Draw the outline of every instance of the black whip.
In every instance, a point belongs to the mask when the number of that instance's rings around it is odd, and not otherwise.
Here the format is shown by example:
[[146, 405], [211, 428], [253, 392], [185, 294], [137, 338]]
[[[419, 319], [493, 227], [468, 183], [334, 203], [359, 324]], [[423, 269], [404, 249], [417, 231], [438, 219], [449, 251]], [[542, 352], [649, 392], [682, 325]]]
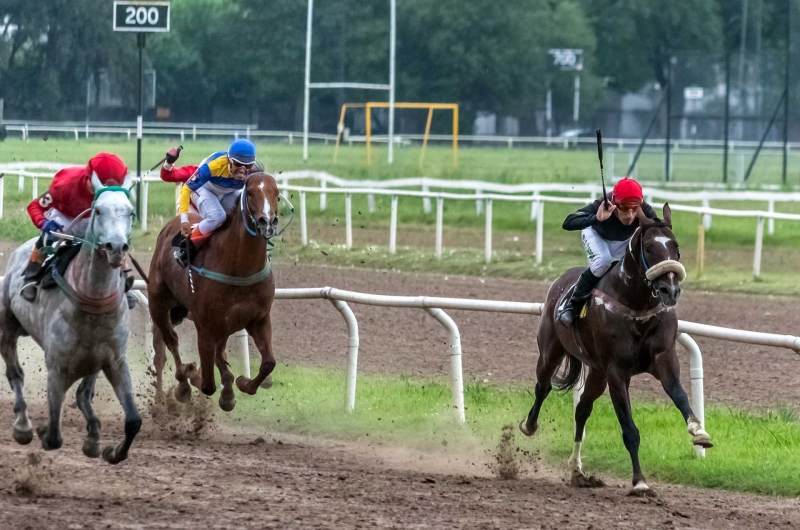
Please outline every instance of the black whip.
[[603, 156], [602, 137], [601, 128], [596, 130], [597, 145], [598, 157], [600, 165], [603, 200], [607, 208], [609, 207], [605, 185], [604, 178]]
[[[154, 170], [161, 165], [166, 161], [166, 156], [163, 158], [148, 171], [152, 171]], [[177, 151], [179, 155], [183, 148], [183, 146], [179, 146], [177, 150]]]

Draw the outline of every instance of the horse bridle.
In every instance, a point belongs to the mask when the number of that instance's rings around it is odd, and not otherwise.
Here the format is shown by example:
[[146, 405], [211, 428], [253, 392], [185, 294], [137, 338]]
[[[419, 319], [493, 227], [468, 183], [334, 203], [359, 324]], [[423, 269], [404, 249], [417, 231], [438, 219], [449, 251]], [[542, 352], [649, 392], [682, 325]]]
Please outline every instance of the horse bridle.
[[[640, 244], [640, 259], [641, 263], [644, 267], [644, 282], [651, 291], [652, 297], [657, 298], [658, 296], [658, 292], [648, 274], [648, 272], [652, 269], [647, 262], [644, 253], [644, 232], [650, 228], [672, 228], [671, 224], [663, 221], [655, 221], [644, 226], [640, 221], [640, 225], [637, 230], [640, 231], [639, 246]], [[659, 263], [666, 263], [670, 264], [673, 262], [679, 265], [681, 264], [674, 260], [665, 260]], [[629, 242], [629, 249], [632, 255], [633, 254], [632, 245], [633, 236]]]
[[[257, 221], [252, 213], [250, 212], [247, 197], [246, 182], [245, 186], [240, 195], [240, 208], [243, 224], [246, 230], [251, 236], [256, 237], [259, 235]], [[291, 216], [288, 223], [278, 232], [270, 236], [265, 238], [270, 246], [274, 246], [270, 239], [281, 236], [291, 223], [294, 215], [294, 207], [290, 201], [281, 193], [279, 193], [279, 199], [284, 200], [289, 206]], [[251, 224], [255, 229], [251, 229]], [[248, 179], [252, 176], [251, 174]]]

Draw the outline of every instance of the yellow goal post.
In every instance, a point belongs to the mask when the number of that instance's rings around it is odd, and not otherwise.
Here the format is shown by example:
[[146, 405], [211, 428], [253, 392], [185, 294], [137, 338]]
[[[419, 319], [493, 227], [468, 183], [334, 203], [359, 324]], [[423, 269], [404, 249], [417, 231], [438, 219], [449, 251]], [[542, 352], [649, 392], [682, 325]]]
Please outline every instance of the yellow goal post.
[[[394, 107], [398, 109], [427, 109], [428, 113], [419, 165], [423, 164], [429, 137], [432, 118], [434, 110], [452, 110], [452, 136], [453, 166], [457, 168], [458, 162], [458, 104], [438, 103], [395, 102]], [[342, 105], [337, 131], [337, 136], [334, 154], [334, 162], [337, 161], [339, 148], [344, 129], [344, 121], [347, 108], [365, 108], [366, 134], [366, 144], [367, 164], [371, 165], [371, 109], [376, 108], [389, 108], [389, 102], [368, 102], [366, 103], [348, 103]]]

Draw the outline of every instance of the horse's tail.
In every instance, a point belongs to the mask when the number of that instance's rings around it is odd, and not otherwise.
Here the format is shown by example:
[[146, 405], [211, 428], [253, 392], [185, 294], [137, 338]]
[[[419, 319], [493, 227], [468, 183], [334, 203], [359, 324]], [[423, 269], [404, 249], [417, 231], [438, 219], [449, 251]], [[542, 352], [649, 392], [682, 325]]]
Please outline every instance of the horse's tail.
[[583, 366], [581, 361], [574, 356], [568, 353], [564, 362], [564, 369], [554, 377], [553, 382], [554, 387], [559, 391], [565, 391], [573, 389], [579, 381]]

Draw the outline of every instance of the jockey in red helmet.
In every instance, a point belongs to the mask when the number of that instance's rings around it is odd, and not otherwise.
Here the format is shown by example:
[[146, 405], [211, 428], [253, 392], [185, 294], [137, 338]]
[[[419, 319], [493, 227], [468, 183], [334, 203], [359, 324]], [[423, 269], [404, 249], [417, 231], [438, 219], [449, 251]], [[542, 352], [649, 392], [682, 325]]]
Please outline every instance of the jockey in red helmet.
[[[79, 215], [92, 207], [95, 193], [91, 180], [94, 173], [104, 185], [122, 185], [129, 170], [118, 156], [110, 153], [99, 153], [89, 160], [86, 166], [65, 168], [56, 173], [47, 191], [31, 202], [26, 209], [33, 223], [41, 232], [24, 273], [26, 282], [21, 291], [21, 296], [31, 302], [35, 300], [40, 272], [47, 256], [44, 247], [57, 240], [51, 232], [58, 232], [83, 238], [88, 226], [88, 215], [76, 221]], [[126, 291], [131, 288], [133, 277], [126, 279]], [[135, 298], [129, 296], [129, 306]]]
[[642, 187], [638, 182], [627, 177], [618, 181], [608, 198], [608, 206], [602, 198], [568, 216], [561, 227], [569, 231], [581, 230], [581, 237], [589, 262], [589, 267], [580, 277], [568, 304], [559, 316], [559, 321], [570, 327], [601, 278], [610, 268], [613, 262], [623, 258], [628, 241], [639, 226], [637, 215], [640, 208], [647, 218], [656, 218], [656, 213], [649, 204], [643, 201]]

